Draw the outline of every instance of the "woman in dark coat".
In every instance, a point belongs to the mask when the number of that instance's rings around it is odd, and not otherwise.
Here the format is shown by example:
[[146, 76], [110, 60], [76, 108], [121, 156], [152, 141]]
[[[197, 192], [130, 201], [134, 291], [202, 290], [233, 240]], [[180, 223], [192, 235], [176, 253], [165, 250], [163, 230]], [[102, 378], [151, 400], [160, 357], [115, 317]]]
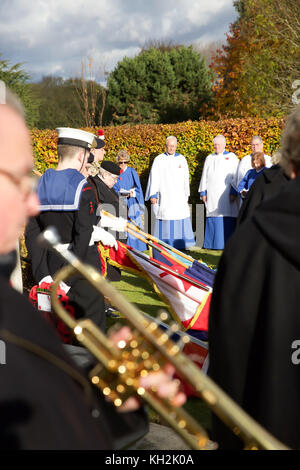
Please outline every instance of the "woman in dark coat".
[[[111, 161], [103, 160], [98, 174], [94, 177], [90, 176], [89, 180], [92, 184], [95, 191], [96, 197], [98, 204], [98, 210], [104, 210], [112, 214], [117, 217], [126, 215], [127, 209], [125, 204], [123, 204], [117, 193], [113, 188], [120, 174], [120, 169], [118, 165]], [[120, 281], [121, 277], [121, 272], [119, 268], [108, 264], [107, 269], [107, 278], [111, 281]], [[116, 239], [126, 243], [127, 234], [123, 232], [114, 233], [113, 234]]]

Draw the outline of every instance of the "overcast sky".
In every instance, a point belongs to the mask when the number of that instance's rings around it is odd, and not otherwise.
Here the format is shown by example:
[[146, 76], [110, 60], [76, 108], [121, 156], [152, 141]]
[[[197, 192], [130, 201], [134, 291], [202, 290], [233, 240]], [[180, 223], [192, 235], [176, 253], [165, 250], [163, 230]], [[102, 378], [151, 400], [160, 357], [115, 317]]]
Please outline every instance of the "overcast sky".
[[100, 79], [100, 68], [110, 72], [123, 57], [133, 57], [138, 53], [145, 42], [151, 40], [164, 40], [182, 44], [204, 44], [224, 38], [230, 24], [237, 16], [233, 6], [233, 0], [0, 0], [0, 51], [3, 59], [7, 59], [13, 64], [19, 62], [24, 63], [23, 67], [36, 81], [44, 75], [56, 75], [66, 78], [80, 74], [81, 63], [89, 57], [93, 58], [93, 66], [96, 80]]

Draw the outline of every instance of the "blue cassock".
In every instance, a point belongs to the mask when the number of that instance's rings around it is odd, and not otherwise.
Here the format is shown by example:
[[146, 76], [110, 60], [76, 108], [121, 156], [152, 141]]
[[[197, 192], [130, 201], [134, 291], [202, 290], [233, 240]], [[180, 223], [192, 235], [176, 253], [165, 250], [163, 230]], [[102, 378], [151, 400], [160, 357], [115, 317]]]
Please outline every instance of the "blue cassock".
[[[144, 212], [144, 200], [143, 193], [138, 175], [136, 171], [130, 167], [126, 167], [125, 171], [118, 177], [118, 181], [113, 187], [116, 192], [120, 195], [120, 190], [122, 189], [129, 190], [134, 188], [136, 193], [136, 198], [130, 197], [124, 198], [127, 204], [128, 210], [128, 218], [132, 219], [132, 220], [142, 228], [142, 223], [141, 216]], [[140, 251], [143, 251], [147, 249], [146, 245], [135, 237], [128, 234], [127, 245]]]
[[264, 171], [266, 167], [263, 167], [261, 170], [257, 171], [256, 169], [252, 169], [248, 170], [248, 171], [241, 181], [238, 186], [238, 192], [241, 193], [244, 189], [248, 191], [258, 176]]
[[86, 180], [83, 175], [74, 169], [69, 169], [58, 171], [52, 169], [48, 169], [39, 180], [38, 191], [38, 195], [40, 202], [40, 211], [77, 211], [79, 208], [82, 191], [83, 186], [86, 184]]

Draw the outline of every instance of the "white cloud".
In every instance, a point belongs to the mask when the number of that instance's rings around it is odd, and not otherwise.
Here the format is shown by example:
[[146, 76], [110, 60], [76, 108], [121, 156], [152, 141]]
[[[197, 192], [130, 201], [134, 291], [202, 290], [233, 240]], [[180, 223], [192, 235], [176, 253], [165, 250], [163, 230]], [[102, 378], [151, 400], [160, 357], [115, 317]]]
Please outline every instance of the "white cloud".
[[76, 73], [82, 60], [90, 56], [110, 70], [125, 56], [134, 57], [147, 40], [172, 40], [176, 43], [187, 44], [212, 41], [224, 38], [224, 34], [228, 29], [229, 23], [237, 17], [231, 0], [147, 0], [0, 0], [0, 52], [3, 58], [8, 59], [11, 63], [24, 62], [24, 68], [38, 79], [41, 75], [56, 74], [66, 77]]

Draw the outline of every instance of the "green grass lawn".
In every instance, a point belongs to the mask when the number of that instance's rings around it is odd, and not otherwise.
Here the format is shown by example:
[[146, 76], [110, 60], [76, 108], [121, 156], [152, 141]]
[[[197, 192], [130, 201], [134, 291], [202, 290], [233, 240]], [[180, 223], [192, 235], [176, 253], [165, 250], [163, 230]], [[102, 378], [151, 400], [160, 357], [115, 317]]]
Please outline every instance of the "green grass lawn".
[[[166, 305], [153, 290], [150, 284], [143, 278], [123, 271], [121, 280], [116, 286], [121, 293], [140, 310], [152, 316], [156, 317], [161, 309], [166, 309]], [[189, 398], [185, 406], [185, 407], [189, 413], [203, 425], [206, 429], [210, 430], [210, 411], [206, 405], [201, 399], [193, 398]], [[196, 248], [186, 252], [195, 259], [201, 260], [210, 266], [216, 268], [218, 264], [222, 251], [213, 251]], [[160, 424], [161, 421], [160, 417], [150, 410], [149, 412], [150, 420]], [[116, 320], [109, 319], [109, 324], [113, 324]]]

